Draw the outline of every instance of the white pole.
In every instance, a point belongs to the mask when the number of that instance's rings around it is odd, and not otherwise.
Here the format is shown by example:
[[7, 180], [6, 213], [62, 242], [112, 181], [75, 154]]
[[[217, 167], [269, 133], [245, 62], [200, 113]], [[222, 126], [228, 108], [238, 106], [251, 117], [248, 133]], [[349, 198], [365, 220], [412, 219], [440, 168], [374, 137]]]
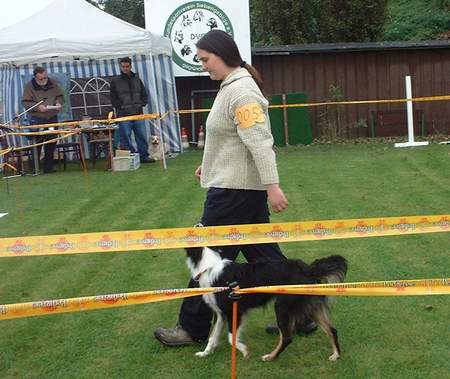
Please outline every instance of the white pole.
[[[412, 101], [408, 101], [407, 104], [407, 111], [408, 133], [408, 142], [412, 144], [414, 143], [414, 132], [413, 111], [413, 106]], [[405, 79], [406, 93], [406, 98], [408, 99], [412, 99], [411, 77], [406, 75]]]
[[[195, 142], [196, 141], [195, 137], [195, 114], [193, 111], [191, 114], [191, 142]], [[193, 110], [195, 106], [194, 96], [192, 92], [194, 91], [191, 91], [191, 110]]]
[[[411, 101], [407, 101], [407, 111], [408, 133], [408, 143], [396, 143], [394, 147], [400, 147], [421, 146], [428, 145], [428, 141], [422, 142], [414, 142], [414, 134], [413, 111], [413, 102]], [[405, 76], [406, 96], [407, 99], [413, 99], [412, 95], [411, 76]]]

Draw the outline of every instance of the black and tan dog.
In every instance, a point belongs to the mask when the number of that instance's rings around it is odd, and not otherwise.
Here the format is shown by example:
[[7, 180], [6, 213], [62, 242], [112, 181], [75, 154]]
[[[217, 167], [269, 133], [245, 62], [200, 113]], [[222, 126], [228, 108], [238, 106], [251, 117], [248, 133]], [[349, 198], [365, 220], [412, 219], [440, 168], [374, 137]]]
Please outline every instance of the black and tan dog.
[[[194, 279], [198, 281], [200, 287], [227, 287], [228, 283], [237, 282], [241, 288], [276, 285], [312, 284], [343, 281], [347, 270], [347, 264], [345, 259], [339, 255], [335, 255], [316, 260], [309, 265], [300, 260], [289, 260], [242, 264], [222, 259], [218, 252], [208, 247], [202, 248], [186, 248], [188, 266]], [[270, 361], [274, 359], [291, 343], [296, 323], [302, 323], [306, 318], [315, 321], [328, 336], [331, 343], [333, 352], [328, 360], [335, 361], [340, 357], [340, 350], [336, 329], [331, 325], [327, 296], [263, 294], [249, 294], [242, 296], [239, 302], [238, 313], [237, 348], [246, 358], [249, 354], [248, 348], [242, 341], [241, 335], [242, 327], [242, 317], [248, 310], [265, 305], [270, 299], [275, 299], [275, 309], [277, 324], [280, 331], [280, 339], [278, 344], [272, 352], [261, 357], [265, 361]], [[216, 321], [204, 351], [196, 353], [200, 358], [211, 354], [218, 345], [219, 339], [225, 320], [228, 324], [228, 339], [231, 344], [232, 308], [232, 302], [225, 292], [203, 295], [204, 300], [216, 314]]]

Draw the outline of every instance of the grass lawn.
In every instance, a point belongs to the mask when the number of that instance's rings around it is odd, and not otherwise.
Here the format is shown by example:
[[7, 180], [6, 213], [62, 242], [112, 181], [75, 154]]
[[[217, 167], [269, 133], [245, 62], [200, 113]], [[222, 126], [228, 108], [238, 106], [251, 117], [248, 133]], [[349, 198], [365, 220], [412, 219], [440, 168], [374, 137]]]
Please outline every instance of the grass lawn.
[[[447, 378], [450, 371], [450, 302], [447, 296], [382, 298], [335, 298], [332, 316], [340, 336], [343, 357], [335, 364], [326, 360], [332, 351], [323, 332], [296, 339], [276, 362], [261, 362], [260, 356], [270, 351], [279, 338], [264, 334], [263, 326], [273, 320], [272, 306], [251, 313], [244, 335], [252, 355], [249, 360], [238, 359], [238, 377], [259, 379], [311, 377], [330, 378]], [[176, 323], [179, 301], [167, 302], [105, 310], [1, 321], [0, 346], [0, 378], [229, 378], [230, 349], [223, 336], [221, 345], [213, 356], [202, 359], [193, 356], [199, 347], [165, 348], [153, 339], [153, 329], [158, 326], [172, 326]], [[158, 165], [146, 165], [135, 172], [108, 173], [98, 168], [84, 175], [74, 163], [66, 172], [10, 180], [8, 195], [4, 179], [0, 185], [0, 213], [9, 212], [8, 216], [0, 219], [0, 237], [190, 226], [199, 220], [205, 192], [199, 187], [192, 174], [201, 159], [201, 152], [189, 152], [169, 162], [169, 169], [164, 173]], [[388, 144], [331, 146], [323, 145], [278, 149], [278, 157], [282, 186], [290, 202], [288, 210], [271, 218], [273, 222], [437, 214], [450, 214], [450, 147], [443, 145], [397, 150]], [[0, 304], [164, 288], [185, 288], [188, 278], [182, 250], [156, 251], [0, 259]], [[450, 277], [450, 233], [283, 244], [282, 248], [289, 257], [308, 261], [334, 253], [344, 255], [349, 261], [348, 281], [408, 279]]]

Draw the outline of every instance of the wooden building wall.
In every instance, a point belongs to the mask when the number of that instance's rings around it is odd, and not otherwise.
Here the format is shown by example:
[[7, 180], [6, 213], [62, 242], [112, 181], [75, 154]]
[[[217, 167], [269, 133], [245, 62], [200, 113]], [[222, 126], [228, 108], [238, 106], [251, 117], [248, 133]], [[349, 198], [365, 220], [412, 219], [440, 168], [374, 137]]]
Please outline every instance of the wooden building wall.
[[[340, 87], [344, 100], [373, 100], [405, 98], [405, 75], [412, 76], [412, 91], [414, 97], [450, 95], [450, 48], [446, 49], [418, 50], [361, 51], [345, 52], [321, 52], [304, 54], [276, 55], [253, 55], [253, 64], [262, 74], [266, 90], [270, 94], [297, 92], [306, 92], [310, 102], [320, 102], [330, 98], [329, 91], [331, 85]], [[414, 109], [423, 110], [427, 133], [450, 133], [450, 100], [437, 102], [415, 103]], [[363, 119], [370, 123], [370, 111], [405, 110], [406, 104], [379, 104], [375, 105], [344, 105], [343, 114], [346, 122], [351, 124]], [[320, 134], [319, 126], [321, 108], [311, 108], [311, 123], [315, 137]], [[358, 131], [358, 135], [368, 135], [369, 129]]]
[[[406, 48], [384, 49], [380, 42], [375, 49], [368, 49], [365, 44], [360, 44], [363, 48], [347, 51], [341, 44], [339, 49], [331, 49], [321, 48], [316, 51], [302, 51], [302, 49], [287, 52], [284, 48], [253, 49], [253, 64], [262, 74], [267, 95], [297, 92], [306, 93], [310, 102], [320, 102], [330, 99], [329, 89], [331, 85], [339, 87], [345, 100], [375, 100], [405, 98], [405, 75], [411, 75], [414, 97], [450, 95], [450, 44], [445, 48], [427, 48], [423, 46], [416, 49]], [[427, 135], [439, 133], [450, 134], [450, 101], [415, 103], [414, 109], [423, 111]], [[363, 105], [345, 105], [342, 110], [343, 122], [351, 125], [362, 119], [370, 126], [370, 112], [399, 111], [406, 109], [405, 103], [393, 104]], [[208, 77], [185, 77], [176, 79], [179, 104], [179, 109], [190, 109], [190, 90], [218, 89], [219, 83], [211, 81]], [[314, 137], [321, 136], [321, 115], [325, 108], [310, 108], [310, 119]], [[354, 136], [370, 136], [370, 128], [352, 129]], [[191, 129], [191, 116], [181, 116], [182, 126]], [[201, 99], [197, 98], [195, 108], [201, 108]], [[197, 126], [203, 121], [197, 116]], [[405, 125], [404, 136], [407, 133]]]

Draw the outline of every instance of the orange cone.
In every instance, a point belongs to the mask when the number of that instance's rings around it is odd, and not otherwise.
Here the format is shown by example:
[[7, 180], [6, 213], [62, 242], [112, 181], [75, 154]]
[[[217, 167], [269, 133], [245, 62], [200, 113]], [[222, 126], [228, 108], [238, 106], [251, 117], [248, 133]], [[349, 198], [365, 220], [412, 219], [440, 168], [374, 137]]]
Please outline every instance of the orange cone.
[[182, 128], [181, 132], [181, 136], [182, 146], [184, 149], [188, 149], [189, 147], [188, 133], [186, 128]]
[[198, 135], [198, 142], [197, 146], [199, 149], [203, 149], [205, 144], [205, 135], [204, 131], [203, 126], [200, 126], [199, 132]]

